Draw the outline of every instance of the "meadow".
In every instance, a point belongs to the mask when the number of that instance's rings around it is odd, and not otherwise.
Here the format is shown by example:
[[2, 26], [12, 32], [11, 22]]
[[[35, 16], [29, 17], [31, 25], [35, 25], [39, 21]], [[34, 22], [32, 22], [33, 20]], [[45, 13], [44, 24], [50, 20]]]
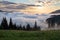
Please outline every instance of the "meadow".
[[26, 31], [14, 30], [0, 30], [0, 40], [60, 40], [60, 30], [56, 30], [44, 31]]

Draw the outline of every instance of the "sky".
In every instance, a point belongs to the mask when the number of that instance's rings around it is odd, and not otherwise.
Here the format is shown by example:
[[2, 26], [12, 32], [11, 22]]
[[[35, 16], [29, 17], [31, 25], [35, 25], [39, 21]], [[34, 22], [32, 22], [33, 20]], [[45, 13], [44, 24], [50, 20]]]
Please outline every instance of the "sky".
[[[27, 8], [24, 9], [20, 9], [19, 11], [26, 13], [27, 12], [29, 15], [26, 15], [26, 14], [21, 14], [20, 13], [19, 14], [17, 13], [17, 14], [13, 14], [13, 13], [12, 14], [10, 13], [10, 14], [7, 14], [7, 16], [9, 18], [9, 17], [15, 18], [14, 20], [17, 22], [21, 21], [22, 22], [28, 21], [28, 22], [33, 22], [33, 21], [35, 22], [34, 20], [37, 20], [38, 22], [40, 22], [40, 18], [41, 20], [45, 20], [46, 17], [49, 17], [47, 16], [45, 17], [45, 16], [42, 15], [41, 17], [40, 15], [30, 15], [32, 13], [33, 14], [37, 13], [37, 14], [42, 14], [45, 13], [46, 14], [46, 13], [50, 13], [56, 10], [60, 9], [60, 0], [39, 0], [42, 1], [42, 2], [39, 3], [37, 3], [37, 0], [5, 0], [5, 1], [15, 2], [15, 3], [28, 3], [28, 4], [36, 4], [36, 5], [41, 5], [39, 7], [36, 7], [34, 6], [32, 7], [31, 6], [30, 7], [29, 6]], [[0, 14], [2, 18], [2, 15]], [[7, 8], [5, 8], [6, 10]], [[20, 18], [22, 19], [20, 20]], [[25, 19], [23, 20], [23, 18]], [[5, 16], [3, 15], [3, 16]], [[43, 2], [44, 2], [44, 3]], [[14, 6], [14, 5], [13, 5]], [[10, 9], [9, 9], [10, 10]], [[15, 9], [14, 9], [15, 10]], [[19, 15], [20, 14], [20, 15]], [[17, 20], [17, 21], [16, 20]], [[39, 23], [40, 24], [40, 23]], [[42, 24], [42, 23], [41, 24]], [[45, 26], [44, 27], [45, 27]]]
[[[6, 0], [9, 1], [19, 3], [34, 3], [38, 1], [38, 0]], [[39, 0], [41, 1], [55, 1], [56, 3], [60, 1], [60, 0]]]
[[8, 1], [18, 3], [33, 3], [34, 1], [34, 0], [30, 2], [30, 0], [6, 0]]
[[[22, 12], [32, 12], [32, 13], [39, 12], [39, 13], [49, 13], [55, 10], [60, 9], [60, 0], [40, 0], [40, 3], [37, 2], [37, 0], [5, 0], [5, 1], [15, 2], [15, 3], [25, 3], [26, 4], [27, 3], [27, 4], [36, 4], [36, 5], [41, 5], [41, 7], [37, 7], [36, 9], [35, 7], [28, 7], [25, 10], [22, 10]], [[33, 11], [31, 11], [33, 9]], [[33, 8], [31, 9], [31, 8]], [[42, 1], [42, 2], [41, 2]]]
[[[36, 4], [38, 0], [8, 0], [4, 0], [7, 1], [18, 3], [24, 3], [27, 4], [25, 3], [30, 4]], [[44, 2], [44, 6], [46, 4], [50, 5], [49, 4], [53, 5], [52, 4], [56, 6], [60, 6], [60, 0], [39, 0], [40, 1]]]
[[45, 3], [43, 4], [49, 4], [47, 5], [52, 4], [56, 6], [60, 6], [60, 0], [4, 0], [7, 1], [18, 3], [22, 3], [33, 4], [38, 3], [36, 2], [41, 1]]

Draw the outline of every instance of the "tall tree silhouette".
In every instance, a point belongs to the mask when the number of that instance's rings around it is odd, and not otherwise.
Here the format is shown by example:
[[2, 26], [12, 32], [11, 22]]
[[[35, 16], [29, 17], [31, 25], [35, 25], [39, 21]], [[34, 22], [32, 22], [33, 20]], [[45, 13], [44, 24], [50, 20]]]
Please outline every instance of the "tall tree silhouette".
[[49, 18], [45, 21], [48, 23], [48, 28], [52, 27], [51, 26], [51, 18]]
[[26, 30], [25, 27], [24, 25], [22, 29], [25, 30]]
[[37, 26], [38, 28], [37, 23], [35, 20], [34, 29], [35, 30], [37, 30]]
[[22, 25], [20, 23], [19, 28], [19, 30], [22, 30]]
[[49, 18], [45, 21], [48, 23], [48, 28], [50, 28], [55, 26], [55, 19], [53, 18]]
[[6, 29], [17, 30], [25, 30], [30, 31], [35, 30], [39, 30], [40, 28], [41, 27], [37, 26], [37, 24], [36, 20], [33, 28], [31, 28], [30, 24], [27, 24], [25, 28], [25, 26], [22, 27], [21, 23], [20, 26], [18, 24], [17, 26], [15, 22], [13, 25], [12, 18], [10, 18], [9, 26], [7, 21], [8, 20], [4, 17], [1, 23], [0, 28], [1, 29]]
[[30, 29], [30, 24], [27, 24], [26, 29], [28, 32]]
[[48, 27], [50, 28], [51, 27], [55, 27], [55, 25], [56, 23], [58, 28], [60, 25], [60, 15], [53, 15], [45, 21], [48, 23]]
[[1, 28], [4, 29], [8, 29], [8, 23], [6, 18], [3, 18], [2, 22], [1, 23]]
[[13, 23], [13, 29], [16, 30], [17, 28], [16, 22], [14, 25]]
[[2, 29], [2, 26], [0, 24], [0, 29]]
[[12, 19], [10, 17], [9, 28], [12, 29], [14, 28], [13, 25]]

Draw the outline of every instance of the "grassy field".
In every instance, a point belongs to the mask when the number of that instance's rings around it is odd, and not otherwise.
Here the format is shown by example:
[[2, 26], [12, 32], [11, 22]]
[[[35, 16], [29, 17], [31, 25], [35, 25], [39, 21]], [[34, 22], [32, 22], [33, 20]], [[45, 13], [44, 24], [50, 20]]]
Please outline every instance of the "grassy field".
[[25, 31], [13, 30], [0, 30], [0, 40], [60, 40], [60, 31], [59, 30], [55, 31]]

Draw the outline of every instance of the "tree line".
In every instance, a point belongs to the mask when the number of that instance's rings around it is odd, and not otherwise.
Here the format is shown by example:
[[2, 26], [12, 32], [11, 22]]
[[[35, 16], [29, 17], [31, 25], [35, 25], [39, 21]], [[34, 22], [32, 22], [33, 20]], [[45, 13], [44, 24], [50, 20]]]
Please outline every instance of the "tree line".
[[52, 28], [54, 28], [56, 24], [58, 28], [59, 26], [60, 28], [60, 15], [52, 15], [51, 17], [46, 20], [46, 21], [48, 24], [48, 28], [54, 27]]
[[8, 22], [5, 16], [2, 20], [1, 24], [0, 25], [0, 30], [22, 30], [26, 31], [24, 30], [28, 31], [32, 31], [33, 29], [33, 31], [38, 30], [40, 30], [40, 26], [37, 26], [37, 22], [35, 20], [35, 23], [33, 27], [32, 28], [30, 24], [24, 25], [22, 27], [22, 24], [18, 25], [15, 23], [14, 24], [11, 17], [9, 23]]

